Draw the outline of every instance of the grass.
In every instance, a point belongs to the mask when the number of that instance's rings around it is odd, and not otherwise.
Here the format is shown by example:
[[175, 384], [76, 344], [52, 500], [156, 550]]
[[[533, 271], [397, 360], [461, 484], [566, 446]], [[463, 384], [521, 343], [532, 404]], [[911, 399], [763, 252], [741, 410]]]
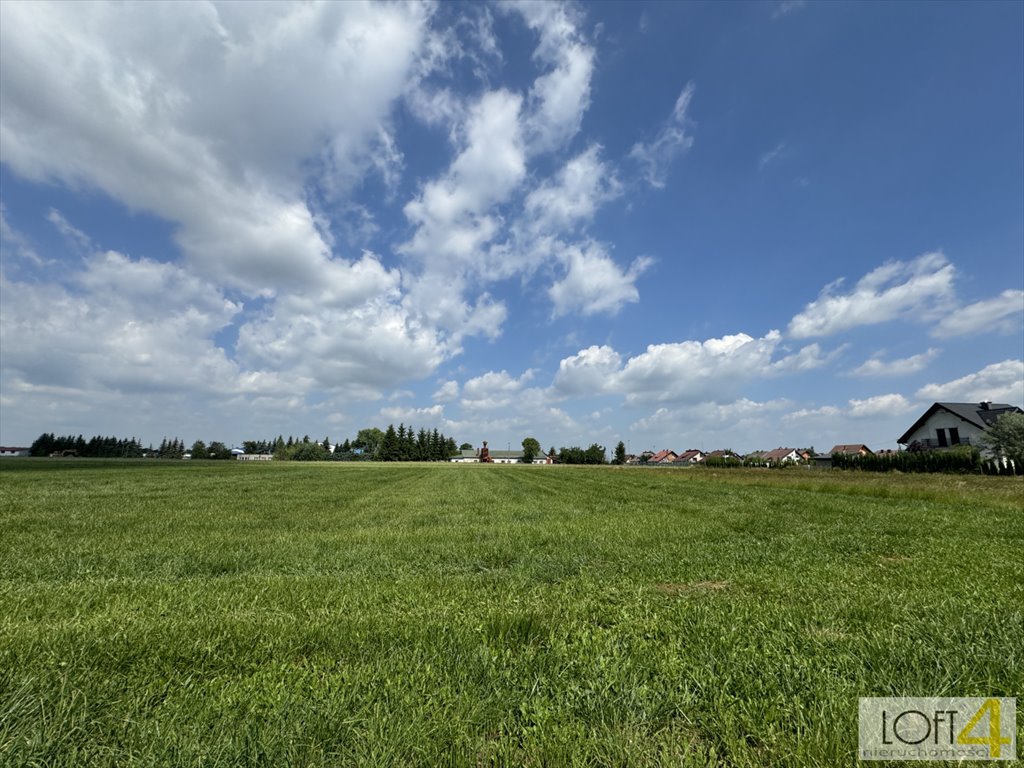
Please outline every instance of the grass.
[[1014, 478], [889, 476], [803, 471], [670, 471], [600, 468], [5, 460], [0, 466], [0, 762], [6, 765], [700, 766], [837, 766], [856, 762], [857, 697], [895, 695], [1019, 696], [1024, 688], [1024, 485]]

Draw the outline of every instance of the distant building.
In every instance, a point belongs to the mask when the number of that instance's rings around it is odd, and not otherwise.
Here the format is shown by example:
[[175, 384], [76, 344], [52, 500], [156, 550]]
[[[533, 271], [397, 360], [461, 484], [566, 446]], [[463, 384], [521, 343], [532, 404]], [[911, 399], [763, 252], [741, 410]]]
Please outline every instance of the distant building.
[[828, 453], [828, 455], [836, 454], [857, 455], [869, 455], [874, 452], [864, 444], [836, 444]]
[[706, 458], [715, 458], [739, 461], [742, 461], [743, 457], [729, 449], [721, 449], [719, 450], [715, 450], [707, 454]]
[[680, 454], [673, 460], [672, 464], [685, 464], [687, 465], [700, 463], [706, 458], [706, 454], [699, 450], [695, 449], [689, 449]]
[[12, 447], [0, 446], [0, 457], [26, 457], [31, 455], [31, 450], [27, 447]]
[[237, 460], [242, 461], [269, 461], [274, 459], [273, 454], [256, 454], [236, 453], [232, 452]]
[[[489, 450], [493, 464], [513, 464], [522, 463], [523, 450]], [[479, 449], [464, 449], [448, 460], [452, 463], [480, 463]], [[532, 460], [532, 464], [537, 465], [554, 464], [554, 459], [541, 453]]]
[[772, 450], [761, 453], [760, 458], [768, 464], [789, 463], [801, 461], [799, 453], [796, 449], [780, 447]]
[[824, 468], [831, 468], [833, 463], [833, 455], [838, 454], [853, 456], [873, 455], [873, 451], [864, 444], [837, 444], [827, 453], [817, 454], [809, 458], [814, 466]]

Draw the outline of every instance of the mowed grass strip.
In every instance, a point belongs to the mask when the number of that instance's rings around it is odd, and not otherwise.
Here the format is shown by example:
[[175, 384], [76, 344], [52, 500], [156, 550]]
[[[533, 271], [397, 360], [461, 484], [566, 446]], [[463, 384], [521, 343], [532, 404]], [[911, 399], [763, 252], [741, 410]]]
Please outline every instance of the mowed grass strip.
[[849, 473], [480, 466], [190, 463], [10, 460], [0, 464], [0, 759], [6, 765], [621, 765], [836, 766], [856, 762], [857, 697], [871, 695], [1020, 695], [1024, 688], [1024, 486], [1011, 478], [864, 476]]

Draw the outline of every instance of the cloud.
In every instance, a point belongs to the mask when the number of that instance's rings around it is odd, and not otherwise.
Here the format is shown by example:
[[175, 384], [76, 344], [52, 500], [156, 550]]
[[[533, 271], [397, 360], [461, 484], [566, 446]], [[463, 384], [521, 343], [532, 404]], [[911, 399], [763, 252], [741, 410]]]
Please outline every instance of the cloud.
[[559, 368], [554, 380], [554, 386], [557, 391], [565, 395], [601, 393], [614, 386], [613, 383], [621, 368], [621, 356], [610, 346], [598, 346], [594, 345], [560, 361]]
[[542, 182], [527, 195], [524, 205], [525, 220], [531, 233], [555, 233], [571, 230], [581, 223], [590, 221], [600, 206], [622, 194], [622, 186], [613, 173], [600, 159], [601, 146], [593, 145], [568, 161], [552, 179]]
[[824, 366], [842, 351], [842, 347], [828, 354], [824, 354], [819, 344], [815, 343], [803, 347], [797, 352], [784, 357], [771, 364], [770, 370], [777, 373], [785, 373], [802, 372], [816, 369]]
[[835, 406], [828, 405], [809, 409], [808, 408], [800, 409], [787, 414], [782, 417], [782, 422], [827, 421], [831, 421], [842, 414], [841, 409]]
[[727, 399], [749, 381], [758, 376], [767, 368], [780, 338], [775, 330], [757, 340], [743, 333], [704, 341], [688, 341], [668, 344], [650, 345], [645, 352], [628, 360], [617, 379], [616, 388], [625, 395], [627, 403], [682, 401], [687, 402]]
[[825, 287], [817, 299], [791, 320], [788, 331], [789, 335], [794, 338], [832, 335], [859, 326], [877, 324], [903, 318], [927, 320], [941, 313], [952, 297], [955, 269], [940, 252], [925, 254], [910, 262], [893, 261], [875, 269], [860, 279], [852, 291], [844, 294], [838, 292], [842, 279]]
[[935, 348], [929, 348], [926, 352], [904, 358], [885, 361], [878, 357], [872, 357], [850, 372], [851, 376], [866, 377], [882, 377], [905, 376], [921, 371], [940, 354], [940, 350]]
[[[7, 218], [5, 205], [0, 200], [0, 250], [5, 246], [12, 248], [17, 259], [38, 268], [41, 268], [53, 263], [42, 258], [33, 246], [30, 240], [22, 233], [10, 226]], [[10, 263], [5, 257], [4, 262], [5, 267], [9, 267]], [[6, 248], [1, 251], [6, 256]]]
[[683, 90], [677, 99], [670, 117], [661, 128], [653, 141], [649, 143], [637, 142], [632, 148], [629, 156], [640, 166], [641, 176], [652, 187], [661, 188], [665, 186], [669, 169], [673, 160], [692, 146], [694, 139], [685, 132], [688, 124], [687, 112], [694, 93], [695, 87], [691, 81]]
[[83, 272], [71, 276], [72, 291], [57, 285], [17, 282], [2, 278], [0, 312], [4, 368], [8, 375], [22, 378], [28, 385], [59, 386], [79, 391], [100, 390], [128, 393], [165, 392], [182, 389], [209, 393], [237, 386], [238, 368], [212, 340], [213, 335], [231, 323], [242, 307], [226, 298], [220, 290], [181, 268], [148, 260], [132, 260], [122, 254], [110, 251], [89, 256]]
[[534, 81], [529, 94], [529, 114], [524, 126], [532, 151], [545, 152], [562, 146], [578, 132], [590, 99], [590, 84], [595, 56], [593, 48], [583, 40], [578, 28], [579, 20], [570, 4], [520, 2], [507, 5], [520, 14], [530, 28], [539, 34], [540, 41], [533, 57], [552, 68]]
[[881, 418], [899, 415], [910, 410], [915, 406], [900, 394], [885, 394], [862, 399], [849, 399], [848, 415], [853, 419]]
[[627, 404], [728, 402], [734, 400], [746, 384], [765, 375], [779, 375], [818, 365], [819, 350], [814, 346], [772, 363], [782, 336], [775, 330], [758, 339], [743, 333], [699, 341], [688, 341], [647, 346], [646, 351], [622, 362], [622, 357], [610, 346], [593, 346], [562, 360], [552, 388], [563, 395], [614, 394], [623, 396]]
[[1024, 314], [1024, 291], [1010, 289], [1004, 291], [996, 297], [951, 310], [948, 314], [944, 315], [932, 331], [933, 336], [943, 338], [962, 336], [974, 336], [992, 333], [1010, 333], [1020, 327], [1021, 318]]
[[763, 171], [768, 166], [788, 156], [789, 152], [785, 142], [781, 142], [772, 149], [761, 155], [758, 162], [758, 170]]
[[479, 376], [470, 379], [463, 384], [461, 404], [464, 409], [473, 410], [491, 410], [508, 406], [517, 395], [525, 389], [527, 383], [534, 377], [534, 371], [530, 370], [525, 371], [519, 378], [514, 378], [506, 370], [498, 372], [491, 371]]
[[255, 295], [314, 287], [331, 253], [303, 199], [310, 158], [320, 158], [320, 176], [330, 188], [347, 187], [360, 178], [394, 101], [401, 96], [422, 45], [429, 14], [427, 7], [346, 3], [311, 5], [178, 4], [137, 6], [118, 4], [4, 3], [0, 28], [0, 151], [9, 167], [27, 179], [96, 187], [133, 208], [142, 208], [178, 224], [177, 240], [194, 270]]
[[579, 130], [589, 99], [595, 53], [579, 31], [580, 18], [573, 6], [548, 3], [508, 3], [498, 8], [522, 19], [539, 40], [532, 59], [543, 68], [526, 93], [492, 88], [464, 108], [452, 108], [447, 96], [436, 93], [417, 101], [419, 111], [454, 121], [451, 134], [459, 153], [445, 172], [427, 182], [403, 210], [415, 232], [398, 250], [416, 267], [404, 280], [409, 289], [408, 306], [457, 338], [471, 333], [500, 334], [505, 307], [499, 302], [477, 300], [478, 312], [466, 294], [513, 276], [531, 277], [553, 257], [565, 266], [571, 286], [554, 285], [558, 311], [613, 311], [636, 295], [632, 283], [644, 263], [636, 262], [636, 271], [622, 271], [608, 259], [591, 261], [597, 269], [612, 270], [627, 284], [606, 302], [581, 292], [588, 287], [572, 272], [573, 252], [583, 246], [564, 243], [562, 238], [588, 223], [597, 207], [619, 194], [619, 183], [600, 158], [600, 147], [595, 144], [564, 164], [552, 179], [539, 178], [529, 189], [528, 167], [539, 155], [563, 148]]
[[89, 251], [93, 248], [91, 238], [82, 231], [71, 224], [58, 209], [51, 208], [48, 213], [47, 218], [72, 246], [81, 251]]
[[418, 408], [390, 407], [380, 409], [379, 416], [391, 422], [401, 422], [407, 425], [414, 424], [430, 425], [431, 429], [444, 418], [444, 407], [438, 404], [433, 406]]
[[459, 397], [459, 385], [457, 381], [449, 380], [442, 383], [440, 387], [435, 391], [432, 397], [435, 401], [444, 402], [453, 401]]
[[649, 257], [638, 257], [625, 272], [608, 255], [599, 243], [591, 242], [581, 245], [567, 246], [556, 254], [565, 266], [566, 272], [563, 278], [551, 286], [548, 292], [553, 304], [556, 317], [576, 311], [584, 315], [603, 313], [616, 314], [626, 303], [636, 303], [639, 299], [639, 293], [635, 285], [636, 281], [653, 262]]
[[772, 19], [777, 19], [795, 12], [804, 8], [807, 4], [807, 0], [781, 0], [772, 11]]
[[413, 238], [401, 246], [400, 251], [416, 258], [430, 271], [465, 272], [480, 269], [483, 247], [499, 232], [500, 220], [489, 212], [493, 206], [506, 200], [526, 175], [526, 163], [519, 120], [522, 97], [512, 92], [502, 90], [485, 93], [470, 110], [466, 126], [464, 147], [441, 177], [424, 185], [422, 192], [405, 206], [405, 215], [416, 228]]
[[735, 400], [697, 402], [673, 407], [661, 407], [649, 415], [633, 422], [629, 427], [631, 434], [659, 441], [652, 448], [668, 447], [677, 451], [698, 447], [708, 450], [733, 446], [744, 449], [761, 435], [768, 435], [772, 441], [778, 439], [777, 431], [778, 412], [792, 405], [790, 401], [783, 399], [758, 401], [747, 398], [740, 398]]
[[289, 371], [325, 390], [343, 390], [352, 398], [375, 399], [402, 381], [427, 377], [451, 352], [450, 342], [431, 326], [421, 323], [406, 307], [400, 295], [398, 272], [385, 269], [372, 254], [365, 254], [361, 260], [350, 265], [338, 264], [325, 274], [319, 291], [281, 296], [269, 309], [239, 327], [236, 358], [250, 370]]
[[920, 399], [931, 401], [964, 402], [979, 402], [987, 400], [1018, 405], [1024, 404], [1024, 360], [1007, 360], [989, 365], [979, 371], [945, 383], [925, 385], [917, 391], [916, 396]]

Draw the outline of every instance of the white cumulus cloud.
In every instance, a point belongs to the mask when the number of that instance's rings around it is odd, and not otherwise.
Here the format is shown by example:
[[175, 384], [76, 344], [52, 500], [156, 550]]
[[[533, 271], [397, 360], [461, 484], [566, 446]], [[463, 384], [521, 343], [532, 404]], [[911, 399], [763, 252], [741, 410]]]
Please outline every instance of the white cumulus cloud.
[[985, 400], [1020, 405], [1024, 404], [1024, 360], [1007, 360], [989, 365], [977, 372], [943, 383], [928, 384], [920, 388], [916, 394], [918, 398], [931, 401], [964, 402], [979, 402]]
[[564, 277], [551, 286], [548, 293], [552, 301], [556, 317], [575, 311], [587, 315], [603, 312], [615, 315], [623, 305], [639, 301], [639, 292], [635, 285], [636, 281], [653, 262], [650, 258], [642, 257], [635, 259], [628, 269], [624, 270], [610, 257], [599, 243], [591, 242], [580, 245], [570, 245], [556, 253], [567, 269]]
[[861, 399], [849, 399], [848, 415], [854, 419], [888, 417], [904, 413], [915, 407], [902, 394], [892, 393]]
[[554, 391], [567, 395], [592, 394], [615, 394], [623, 396], [627, 404], [733, 402], [744, 386], [765, 375], [781, 375], [817, 366], [820, 349], [803, 350], [773, 363], [782, 335], [774, 329], [759, 339], [743, 333], [699, 341], [693, 340], [648, 346], [644, 352], [629, 358], [623, 363], [621, 355], [609, 346], [592, 346], [562, 360], [553, 383]]
[[861, 377], [885, 377], [904, 376], [916, 373], [926, 368], [928, 364], [940, 354], [940, 350], [935, 348], [929, 348], [926, 352], [904, 358], [895, 359], [887, 361], [879, 357], [872, 357], [850, 372], [850, 375]]
[[949, 301], [953, 294], [954, 267], [940, 252], [923, 255], [909, 262], [892, 261], [877, 268], [861, 278], [849, 293], [841, 293], [842, 279], [824, 288], [819, 297], [791, 320], [788, 331], [792, 338], [827, 336], [859, 326], [877, 324], [898, 319], [927, 319], [935, 317]]
[[932, 335], [941, 338], [961, 336], [974, 336], [995, 333], [1008, 333], [1020, 327], [1021, 320], [1024, 315], [1024, 291], [1010, 289], [993, 298], [980, 301], [951, 310], [948, 314], [944, 315], [932, 331]]
[[352, 3], [326, 4], [147, 4], [11, 2], [0, 6], [0, 153], [13, 170], [28, 179], [97, 187], [132, 208], [147, 210], [178, 225], [177, 238], [193, 269], [255, 294], [313, 287], [331, 254], [303, 197], [309, 158], [320, 157], [334, 185], [351, 183], [372, 165], [368, 155], [419, 54], [429, 13], [425, 7]]

